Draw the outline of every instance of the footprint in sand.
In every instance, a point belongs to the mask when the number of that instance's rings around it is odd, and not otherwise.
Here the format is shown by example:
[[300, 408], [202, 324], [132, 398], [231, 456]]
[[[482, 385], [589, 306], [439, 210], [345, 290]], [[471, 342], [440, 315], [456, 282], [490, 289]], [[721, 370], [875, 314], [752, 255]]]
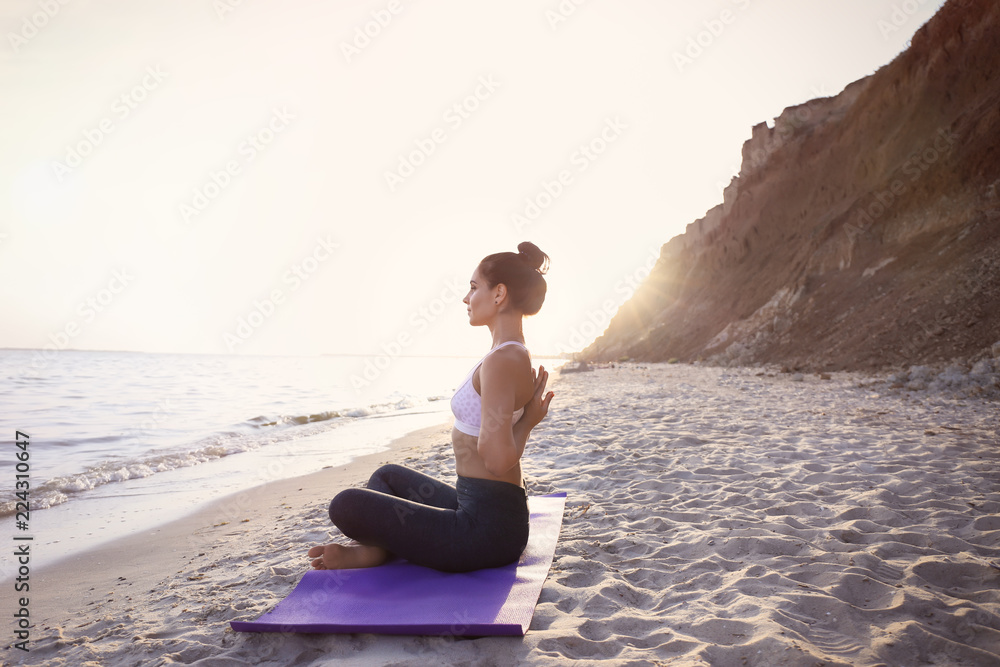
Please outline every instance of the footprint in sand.
[[866, 571], [874, 578], [884, 583], [893, 583], [902, 579], [904, 574], [904, 570], [876, 557], [870, 554], [863, 553], [852, 556], [853, 561], [856, 567]]
[[922, 579], [932, 586], [939, 587], [943, 593], [965, 598], [971, 593], [996, 590], [1000, 581], [1000, 572], [984, 564], [974, 563], [959, 563], [940, 561], [925, 561], [913, 566], [913, 572]]
[[748, 643], [754, 635], [756, 626], [742, 621], [727, 619], [714, 618], [691, 627], [688, 634], [712, 644], [723, 645], [734, 645]]
[[611, 658], [617, 655], [621, 650], [617, 642], [591, 641], [578, 636], [571, 639], [564, 639], [546, 638], [538, 642], [538, 649], [559, 656], [564, 659], [574, 660], [599, 657]]
[[862, 645], [853, 638], [833, 630], [829, 630], [823, 628], [811, 627], [805, 636], [813, 645], [821, 651], [828, 654], [840, 656], [848, 656], [856, 653], [862, 650]]
[[[778, 610], [776, 620], [793, 635], [798, 635], [821, 651], [831, 655], [848, 656], [863, 650], [863, 645], [853, 637], [832, 628], [819, 626], [835, 622], [836, 614], [847, 611], [836, 600], [825, 598], [819, 601], [812, 597], [793, 596], [795, 601], [789, 608]], [[805, 609], [812, 609], [811, 613], [822, 613], [822, 609], [830, 609], [823, 621], [804, 612]]]
[[854, 607], [867, 610], [878, 609], [885, 609], [896, 605], [904, 594], [901, 590], [878, 581], [871, 577], [854, 574], [849, 574], [843, 576], [838, 584], [829, 591], [831, 595]]
[[972, 527], [976, 530], [986, 532], [1000, 530], [1000, 515], [990, 515], [981, 517], [975, 520]]
[[605, 573], [601, 572], [588, 572], [578, 571], [559, 578], [556, 583], [571, 588], [588, 588], [597, 584], [604, 580]]

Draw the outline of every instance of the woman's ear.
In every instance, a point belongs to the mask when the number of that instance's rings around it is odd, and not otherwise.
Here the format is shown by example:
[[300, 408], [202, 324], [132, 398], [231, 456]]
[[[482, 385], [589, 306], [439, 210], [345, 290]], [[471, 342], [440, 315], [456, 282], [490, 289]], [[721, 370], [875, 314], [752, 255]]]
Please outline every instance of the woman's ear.
[[499, 303], [499, 301], [504, 299], [506, 295], [507, 289], [505, 284], [499, 283], [496, 287], [495, 303]]

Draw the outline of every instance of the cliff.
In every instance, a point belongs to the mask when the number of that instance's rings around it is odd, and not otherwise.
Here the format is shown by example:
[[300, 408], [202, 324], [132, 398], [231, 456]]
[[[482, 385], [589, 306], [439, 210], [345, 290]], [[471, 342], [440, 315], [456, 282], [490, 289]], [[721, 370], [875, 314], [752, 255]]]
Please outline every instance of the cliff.
[[977, 358], [1000, 338], [1000, 4], [990, 0], [951, 0], [913, 36], [910, 47], [874, 74], [852, 84], [835, 97], [814, 100], [784, 110], [771, 127], [758, 124], [743, 147], [741, 171], [724, 192], [724, 201], [664, 245], [651, 275], [614, 317], [605, 333], [578, 356], [587, 360], [704, 360], [734, 364], [773, 363], [810, 370], [879, 368]]

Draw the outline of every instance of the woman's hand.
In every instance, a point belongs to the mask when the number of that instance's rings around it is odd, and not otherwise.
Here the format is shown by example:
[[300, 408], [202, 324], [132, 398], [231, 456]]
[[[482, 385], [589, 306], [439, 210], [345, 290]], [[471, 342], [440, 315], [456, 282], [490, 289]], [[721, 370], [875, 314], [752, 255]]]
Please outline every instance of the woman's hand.
[[544, 368], [544, 366], [540, 366], [536, 376], [536, 371], [532, 367], [532, 374], [535, 387], [534, 393], [532, 397], [524, 407], [524, 412], [519, 420], [519, 423], [523, 422], [529, 431], [535, 427], [546, 416], [549, 405], [554, 395], [551, 391], [545, 394], [545, 388], [548, 377], [548, 373]]

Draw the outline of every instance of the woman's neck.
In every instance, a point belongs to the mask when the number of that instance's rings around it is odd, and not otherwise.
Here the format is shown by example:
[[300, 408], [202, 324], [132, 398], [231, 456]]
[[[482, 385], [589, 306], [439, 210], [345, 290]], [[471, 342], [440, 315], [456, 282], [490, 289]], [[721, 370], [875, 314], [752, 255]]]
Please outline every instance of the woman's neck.
[[505, 342], [513, 340], [524, 344], [524, 337], [521, 322], [521, 317], [513, 317], [500, 315], [489, 327], [492, 335], [493, 347]]

